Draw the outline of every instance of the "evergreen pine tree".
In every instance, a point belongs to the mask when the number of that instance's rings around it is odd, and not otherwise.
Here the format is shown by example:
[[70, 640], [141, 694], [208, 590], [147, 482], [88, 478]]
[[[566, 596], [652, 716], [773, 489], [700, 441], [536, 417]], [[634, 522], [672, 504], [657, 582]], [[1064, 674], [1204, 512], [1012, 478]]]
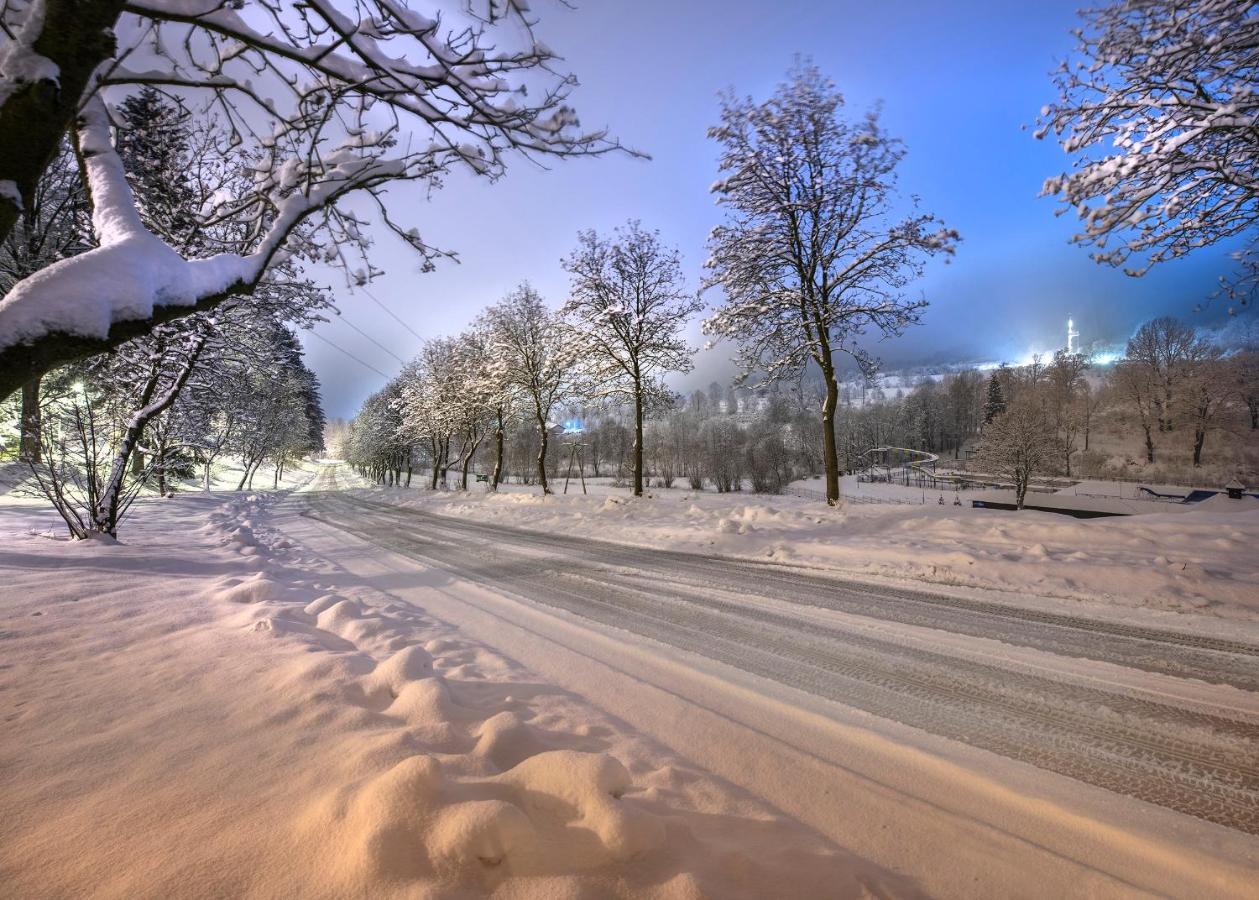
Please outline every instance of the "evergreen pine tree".
[[118, 148], [142, 218], [146, 227], [180, 252], [193, 251], [196, 231], [196, 194], [190, 177], [192, 132], [189, 124], [190, 113], [152, 87], [146, 87], [138, 93], [127, 97], [118, 108], [121, 124], [118, 134]]
[[1000, 382], [996, 371], [994, 371], [989, 382], [984, 414], [984, 423], [988, 424], [1006, 411], [1006, 403]]
[[306, 366], [301, 345], [295, 333], [287, 325], [276, 328], [275, 340], [282, 369], [282, 377], [292, 378], [296, 383], [301, 399], [306, 426], [307, 444], [302, 448], [306, 452], [321, 452], [324, 448], [323, 434], [325, 422], [325, 414], [322, 408], [317, 376]]

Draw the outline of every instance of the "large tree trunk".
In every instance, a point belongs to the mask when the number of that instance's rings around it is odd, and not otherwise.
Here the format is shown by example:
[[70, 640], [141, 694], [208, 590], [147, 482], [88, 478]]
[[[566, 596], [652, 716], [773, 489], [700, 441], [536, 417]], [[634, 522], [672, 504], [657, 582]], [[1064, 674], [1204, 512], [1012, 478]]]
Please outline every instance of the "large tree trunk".
[[833, 368], [828, 366], [823, 369], [826, 391], [822, 409], [823, 441], [823, 457], [826, 485], [826, 497], [828, 505], [835, 506], [839, 500], [839, 476], [838, 455], [834, 425], [834, 421], [838, 398], [838, 386]]
[[[42, 78], [13, 84], [14, 88], [0, 105], [0, 181], [14, 182], [25, 206], [30, 208], [40, 178], [55, 155], [76, 113], [92, 73], [116, 51], [113, 29], [125, 5], [123, 0], [45, 0], [41, 25], [28, 15], [28, 28], [19, 35], [19, 40], [30, 45], [33, 52], [53, 63]], [[0, 242], [8, 236], [18, 219], [21, 209], [11, 199], [0, 194]], [[0, 386], [0, 399], [9, 393], [8, 385]]]
[[1195, 427], [1193, 455], [1193, 465], [1197, 467], [1201, 466], [1201, 458], [1205, 440], [1206, 432], [1206, 428], [1201, 426]]
[[504, 425], [503, 416], [500, 409], [497, 420], [497, 425], [495, 433], [495, 464], [492, 477], [491, 490], [496, 492], [502, 480], [504, 457]]
[[1153, 463], [1155, 458], [1155, 453], [1154, 444], [1152, 438], [1152, 429], [1147, 425], [1143, 426], [1145, 438], [1145, 442], [1147, 463]]
[[552, 493], [547, 478], [546, 463], [549, 435], [546, 425], [546, 417], [539, 411], [537, 416], [540, 444], [539, 452], [537, 458], [537, 468], [539, 476], [539, 482], [543, 490], [544, 495]]
[[641, 381], [636, 379], [635, 388], [635, 436], [633, 452], [633, 464], [634, 468], [633, 483], [633, 495], [640, 498], [643, 494], [644, 426], [644, 408]]
[[40, 399], [41, 376], [36, 376], [23, 385], [20, 426], [20, 458], [31, 463], [39, 463], [42, 457]]
[[471, 461], [480, 443], [480, 438], [473, 442], [461, 461], [461, 490], [466, 492], [468, 489], [468, 474]]

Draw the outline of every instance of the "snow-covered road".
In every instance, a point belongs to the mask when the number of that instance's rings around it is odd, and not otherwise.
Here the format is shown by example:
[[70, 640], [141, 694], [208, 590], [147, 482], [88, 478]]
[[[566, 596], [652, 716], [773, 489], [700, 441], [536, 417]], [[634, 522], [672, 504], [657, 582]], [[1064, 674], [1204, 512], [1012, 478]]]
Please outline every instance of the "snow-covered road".
[[[314, 491], [293, 496], [287, 512], [295, 526], [353, 535], [366, 544], [419, 564], [427, 590], [444, 585], [457, 596], [472, 582], [487, 596], [502, 598], [588, 635], [595, 656], [599, 634], [693, 670], [730, 681], [806, 712], [829, 714], [836, 704], [867, 718], [862, 724], [948, 758], [951, 741], [999, 757], [986, 774], [1009, 785], [1027, 782], [1028, 765], [1090, 793], [1088, 803], [1116, 823], [1142, 816], [1137, 832], [1195, 834], [1185, 843], [1220, 849], [1244, 866], [1254, 865], [1259, 810], [1259, 637], [1244, 626], [1233, 639], [1036, 610], [1033, 606], [845, 582], [808, 569], [626, 546], [436, 515], [339, 490], [330, 471]], [[1120, 856], [1099, 841], [1094, 852], [1113, 867]], [[1057, 801], [1073, 790], [1039, 786]], [[407, 583], [395, 569], [390, 590]], [[1077, 862], [1090, 857], [1075, 847]]]
[[1105, 623], [935, 595], [881, 590], [757, 563], [625, 547], [604, 542], [534, 533], [403, 509], [336, 492], [307, 495], [312, 517], [463, 578], [708, 658], [865, 711], [1240, 830], [1259, 834], [1259, 719], [1254, 710], [1194, 708], [1145, 690], [1090, 684], [994, 664], [876, 636], [837, 618], [829, 623], [817, 612], [831, 611], [985, 638], [1066, 655], [1253, 689], [1259, 686], [1259, 645]]

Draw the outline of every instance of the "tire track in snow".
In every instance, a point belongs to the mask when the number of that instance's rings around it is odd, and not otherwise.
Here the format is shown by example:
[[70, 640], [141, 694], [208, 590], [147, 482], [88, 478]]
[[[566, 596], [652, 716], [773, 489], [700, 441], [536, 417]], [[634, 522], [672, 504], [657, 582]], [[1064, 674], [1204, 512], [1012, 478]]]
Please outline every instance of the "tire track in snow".
[[[708, 566], [730, 564], [726, 561], [492, 527], [332, 493], [305, 496], [321, 520], [386, 548], [495, 589], [691, 652], [828, 699], [1093, 784], [1256, 835], [1259, 829], [1259, 728], [1252, 723], [953, 657], [730, 602], [703, 588]], [[707, 579], [707, 585], [729, 592], [826, 607], [801, 591], [789, 572], [754, 565], [741, 567], [738, 578]], [[1163, 653], [1191, 652], [1190, 662], [1164, 670], [1169, 673], [1208, 666], [1212, 656], [1229, 671], [1228, 657], [1249, 655], [1180, 643], [1176, 632], [1157, 632]], [[1086, 654], [1127, 665], [1126, 660], [1098, 653], [1118, 640], [1113, 633], [1102, 633], [1100, 645], [1088, 643]], [[993, 612], [984, 609], [963, 633], [983, 635]], [[1074, 630], [1084, 637], [1094, 623], [1078, 618]], [[826, 580], [806, 573], [804, 579], [812, 591]], [[1033, 615], [1025, 624], [1034, 631], [1045, 623]], [[951, 624], [957, 624], [958, 607], [946, 607]], [[878, 617], [868, 606], [858, 614]], [[1002, 636], [1019, 623], [1007, 622]]]
[[339, 495], [362, 509], [393, 517], [400, 525], [432, 524], [451, 534], [532, 549], [581, 562], [649, 571], [668, 570], [672, 580], [739, 593], [747, 593], [871, 618], [996, 640], [1066, 656], [1099, 660], [1151, 672], [1259, 691], [1259, 645], [1219, 638], [1073, 616], [995, 602], [869, 585], [757, 561], [634, 547], [591, 539], [549, 534], [446, 516]]

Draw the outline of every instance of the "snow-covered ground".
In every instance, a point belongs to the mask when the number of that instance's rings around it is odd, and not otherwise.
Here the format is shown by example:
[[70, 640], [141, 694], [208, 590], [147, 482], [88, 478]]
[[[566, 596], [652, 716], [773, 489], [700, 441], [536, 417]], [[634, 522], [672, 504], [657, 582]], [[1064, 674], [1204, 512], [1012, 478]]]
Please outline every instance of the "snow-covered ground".
[[494, 891], [510, 897], [914, 895], [908, 880], [834, 846], [813, 832], [600, 712], [578, 696], [544, 683], [507, 657], [420, 609], [370, 587], [265, 526], [275, 495], [251, 494], [146, 501], [120, 543], [62, 541], [44, 535], [49, 515], [26, 506], [0, 506], [0, 569], [4, 574], [0, 819], [0, 893], [14, 897], [255, 897], [478, 896]]
[[[18, 897], [843, 897], [1139, 895], [1245, 896], [1259, 846], [1250, 836], [790, 690], [608, 630], [550, 614], [503, 593], [389, 552], [309, 517], [306, 495], [330, 483], [309, 473], [289, 491], [143, 498], [120, 543], [61, 541], [53, 513], [29, 504], [0, 503], [0, 626], [4, 652], [0, 667], [0, 894]], [[646, 544], [768, 556], [775, 544], [808, 533], [819, 554], [842, 536], [911, 520], [957, 530], [976, 511], [881, 505], [832, 512], [802, 500], [669, 492], [640, 503], [602, 487], [600, 496], [540, 499], [518, 490], [492, 497], [368, 489], [360, 484], [353, 493], [429, 505], [433, 510]], [[860, 629], [979, 660], [1007, 657], [1019, 669], [1246, 717], [1258, 716], [1249, 692], [917, 628], [865, 623]], [[1205, 515], [1248, 529], [1254, 514], [1227, 509]], [[1095, 525], [1032, 514], [1037, 529]], [[843, 620], [817, 612], [819, 627]]]
[[1216, 498], [1190, 506], [1144, 503], [1142, 515], [1080, 520], [1045, 512], [974, 509], [968, 503], [977, 496], [999, 496], [999, 492], [962, 491], [963, 506], [954, 506], [951, 492], [939, 506], [934, 493], [901, 486], [844, 484], [846, 496], [919, 501], [912, 504], [852, 502], [837, 510], [808, 498], [654, 489], [642, 500], [603, 484], [543, 497], [538, 488], [508, 485], [499, 494], [368, 488], [372, 494], [403, 505], [418, 504], [441, 514], [474, 518], [546, 531], [596, 537], [643, 546], [693, 550], [830, 568], [856, 576], [921, 581], [943, 586], [1004, 591], [1021, 598], [1050, 598], [1104, 607], [1202, 613], [1229, 618], [1259, 618], [1259, 501]]
[[[35, 507], [44, 507], [46, 503], [26, 463], [12, 460], [0, 463], [0, 501], [7, 505], [22, 503]], [[287, 466], [277, 484], [274, 468], [267, 464], [255, 472], [254, 487], [261, 490], [297, 488], [310, 482], [320, 469], [318, 463], [310, 460], [299, 460]], [[244, 473], [243, 461], [226, 455], [212, 465], [210, 491], [235, 491]], [[203, 492], [205, 487], [203, 470], [198, 469], [197, 477], [189, 479], [169, 479], [168, 489], [174, 493]], [[146, 485], [141, 490], [140, 496], [156, 497], [156, 486]]]

